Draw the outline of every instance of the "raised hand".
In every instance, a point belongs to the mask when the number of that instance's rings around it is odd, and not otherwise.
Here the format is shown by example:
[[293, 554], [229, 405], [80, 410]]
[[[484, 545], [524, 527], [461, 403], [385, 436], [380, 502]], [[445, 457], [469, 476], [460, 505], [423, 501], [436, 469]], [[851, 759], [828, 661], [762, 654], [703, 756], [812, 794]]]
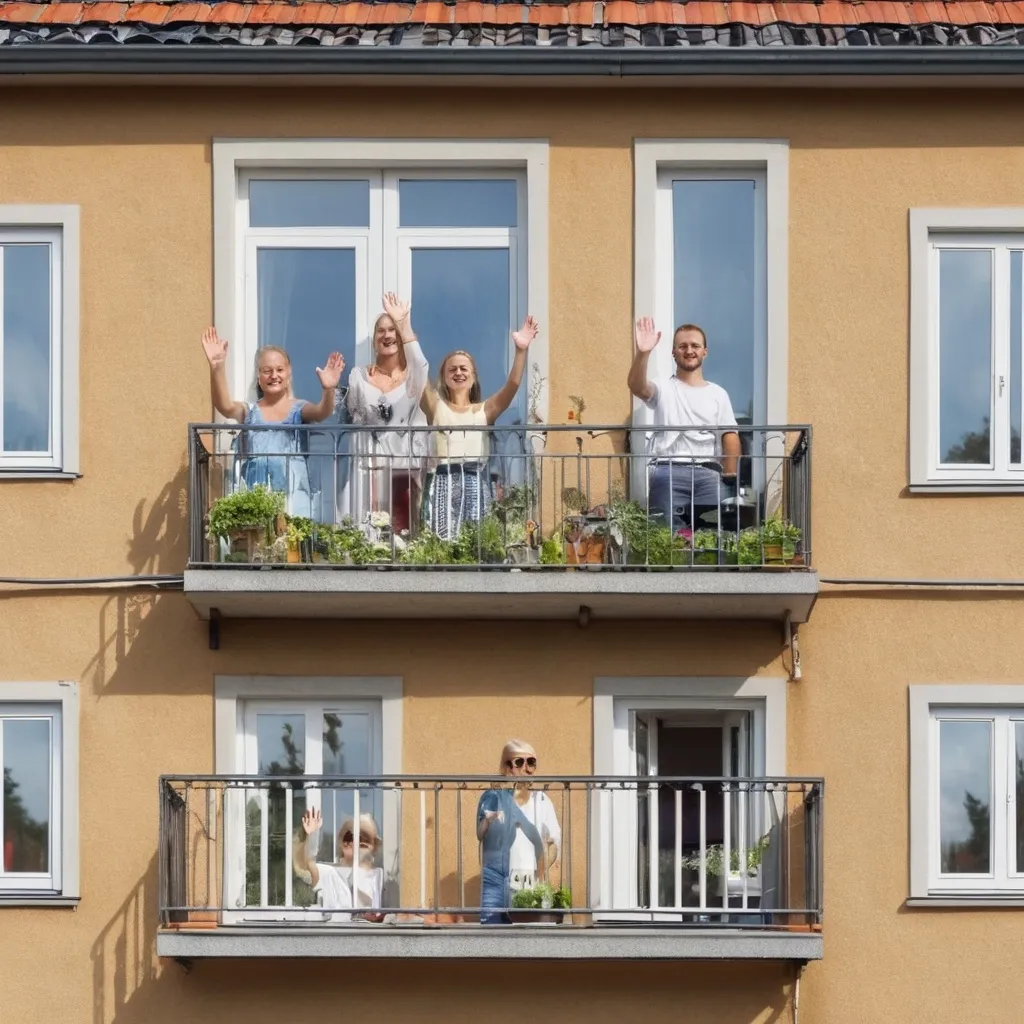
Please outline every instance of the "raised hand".
[[202, 344], [211, 369], [215, 370], [224, 365], [227, 356], [228, 344], [227, 340], [220, 338], [215, 327], [210, 326], [204, 330], [202, 336]]
[[316, 367], [316, 373], [324, 389], [332, 390], [337, 387], [345, 366], [344, 360], [339, 352], [332, 352], [328, 358], [325, 368]]
[[528, 315], [518, 331], [513, 332], [512, 338], [517, 348], [521, 350], [526, 350], [535, 339], [539, 330], [539, 325], [532, 315]]
[[392, 320], [396, 326], [409, 320], [411, 313], [411, 302], [401, 300], [394, 292], [386, 292], [382, 299], [383, 310]]
[[301, 819], [303, 828], [307, 836], [311, 835], [322, 827], [322, 816], [319, 809], [313, 808], [305, 811]]
[[636, 324], [635, 331], [635, 339], [636, 347], [639, 352], [651, 352], [661, 340], [661, 332], [656, 331], [655, 323], [652, 317], [647, 316], [639, 319]]

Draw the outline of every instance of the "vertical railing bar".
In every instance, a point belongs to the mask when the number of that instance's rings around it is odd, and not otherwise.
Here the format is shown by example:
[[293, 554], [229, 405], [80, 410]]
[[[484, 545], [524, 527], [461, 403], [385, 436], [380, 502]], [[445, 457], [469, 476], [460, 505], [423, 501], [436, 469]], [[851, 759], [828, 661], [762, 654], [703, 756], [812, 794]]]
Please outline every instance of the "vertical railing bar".
[[678, 786], [674, 790], [675, 814], [675, 838], [674, 861], [674, 881], [675, 895], [674, 904], [677, 909], [682, 908], [682, 842], [683, 836], [682, 827], [683, 823], [682, 814], [682, 789]]
[[724, 783], [722, 796], [723, 802], [724, 841], [723, 846], [722, 880], [723, 884], [723, 908], [728, 909], [729, 905], [729, 882], [731, 871], [731, 848], [732, 838], [731, 833], [732, 829], [731, 822], [731, 788], [729, 783]]
[[700, 784], [699, 789], [699, 902], [701, 910], [707, 910], [707, 862], [706, 858], [707, 852], [707, 818], [706, 789]]
[[[562, 865], [565, 886], [572, 894], [572, 814], [573, 794], [570, 783], [563, 785], [562, 819], [565, 824], [562, 841]], [[575, 904], [575, 897], [572, 902]]]
[[357, 909], [359, 905], [359, 883], [361, 848], [361, 794], [358, 784], [353, 789], [353, 847], [351, 876], [353, 907]]
[[465, 908], [465, 892], [463, 850], [463, 827], [462, 804], [463, 785], [457, 785], [456, 790], [456, 823], [457, 845], [457, 868], [460, 899], [460, 908]]
[[435, 910], [439, 908], [440, 872], [440, 803], [439, 799], [441, 783], [435, 783], [434, 790], [434, 871], [433, 906]]
[[267, 790], [261, 786], [257, 791], [259, 795], [260, 820], [260, 908], [268, 906], [269, 817], [268, 808], [269, 802]]
[[284, 904], [287, 908], [293, 905], [293, 845], [290, 839], [293, 833], [293, 791], [290, 785], [285, 788], [285, 827], [284, 831], [285, 837], [285, 883]]
[[420, 890], [419, 908], [426, 908], [426, 863], [427, 857], [426, 834], [426, 794], [424, 789], [419, 788], [420, 804]]
[[744, 910], [748, 909], [748, 881], [747, 858], [747, 830], [746, 826], [747, 800], [747, 794], [745, 784], [741, 783], [738, 788], [739, 846], [738, 860], [741, 879], [741, 906]]

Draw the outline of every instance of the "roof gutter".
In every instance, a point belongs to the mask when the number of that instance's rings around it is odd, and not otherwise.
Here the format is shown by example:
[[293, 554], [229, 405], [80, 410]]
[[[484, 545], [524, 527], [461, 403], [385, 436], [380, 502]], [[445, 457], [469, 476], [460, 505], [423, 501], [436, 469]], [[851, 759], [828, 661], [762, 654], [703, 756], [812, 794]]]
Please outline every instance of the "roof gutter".
[[215, 77], [320, 75], [342, 77], [376, 75], [398, 76], [561, 77], [621, 79], [739, 77], [800, 77], [823, 76], [931, 78], [952, 76], [989, 77], [1024, 75], [1024, 47], [847, 47], [653, 48], [553, 47], [425, 48], [210, 45], [32, 43], [0, 47], [0, 80], [29, 76], [99, 75], [108, 76], [211, 76]]

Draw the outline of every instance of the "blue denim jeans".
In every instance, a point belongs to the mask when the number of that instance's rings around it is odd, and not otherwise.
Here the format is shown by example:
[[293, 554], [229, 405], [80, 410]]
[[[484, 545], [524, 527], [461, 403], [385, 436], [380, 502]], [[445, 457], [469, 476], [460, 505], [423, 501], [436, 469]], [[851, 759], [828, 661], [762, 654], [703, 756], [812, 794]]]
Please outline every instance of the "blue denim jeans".
[[508, 924], [512, 921], [506, 912], [509, 904], [508, 876], [498, 867], [489, 866], [485, 864], [482, 869], [481, 878], [481, 924]]
[[713, 469], [683, 462], [656, 464], [651, 468], [649, 480], [649, 503], [651, 515], [662, 515], [665, 524], [675, 532], [685, 525], [695, 529], [704, 524], [693, 522], [695, 508], [717, 507], [721, 500], [721, 475]]

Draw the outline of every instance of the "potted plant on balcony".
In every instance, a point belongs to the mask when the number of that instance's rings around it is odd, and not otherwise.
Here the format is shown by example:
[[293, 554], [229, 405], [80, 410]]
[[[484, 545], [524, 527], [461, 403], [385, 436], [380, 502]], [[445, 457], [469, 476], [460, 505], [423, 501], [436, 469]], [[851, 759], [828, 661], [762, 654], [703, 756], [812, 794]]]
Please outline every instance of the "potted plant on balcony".
[[[725, 854], [723, 844], [714, 844], [705, 849], [706, 875], [715, 879], [716, 893], [721, 898], [728, 892], [730, 903], [735, 899], [742, 899], [744, 881], [740, 869], [740, 857], [738, 848], [730, 849], [729, 870], [725, 872]], [[757, 878], [764, 855], [769, 846], [770, 839], [767, 833], [746, 849], [745, 874], [748, 880]], [[757, 908], [760, 900], [760, 884], [753, 885], [747, 881], [748, 905]], [[700, 874], [700, 854], [694, 854], [682, 860], [683, 867]], [[698, 891], [700, 884], [696, 882], [692, 890]]]
[[666, 526], [649, 525], [642, 533], [638, 541], [630, 549], [630, 564], [643, 565], [657, 569], [691, 565], [693, 553], [691, 545], [691, 531], [684, 529], [679, 530], [674, 533]]
[[313, 560], [312, 541], [315, 524], [311, 518], [287, 515], [286, 520], [287, 525], [286, 529], [287, 559], [289, 563], [311, 562]]
[[510, 914], [513, 923], [548, 924], [558, 924], [562, 922], [565, 912], [572, 908], [572, 896], [568, 888], [562, 887], [556, 889], [547, 883], [540, 883], [534, 887], [520, 890], [513, 893]]
[[800, 528], [780, 517], [774, 517], [765, 521], [761, 529], [765, 563], [771, 565], [791, 565], [795, 558], [797, 545], [802, 535]]
[[614, 493], [607, 507], [608, 547], [609, 561], [613, 564], [629, 564], [631, 551], [642, 548], [645, 536], [649, 528], [649, 520], [647, 514], [638, 502], [626, 499], [621, 493]]
[[250, 489], [241, 490], [216, 500], [211, 506], [207, 516], [208, 536], [211, 540], [224, 540], [229, 547], [225, 561], [250, 562], [262, 561], [264, 549], [277, 535], [285, 533], [284, 513], [285, 493], [268, 490], [260, 484]]
[[564, 555], [566, 564], [600, 564], [604, 562], [607, 543], [607, 512], [603, 509], [589, 509], [586, 495], [579, 488], [568, 487], [563, 489], [561, 496], [564, 513], [563, 526]]

